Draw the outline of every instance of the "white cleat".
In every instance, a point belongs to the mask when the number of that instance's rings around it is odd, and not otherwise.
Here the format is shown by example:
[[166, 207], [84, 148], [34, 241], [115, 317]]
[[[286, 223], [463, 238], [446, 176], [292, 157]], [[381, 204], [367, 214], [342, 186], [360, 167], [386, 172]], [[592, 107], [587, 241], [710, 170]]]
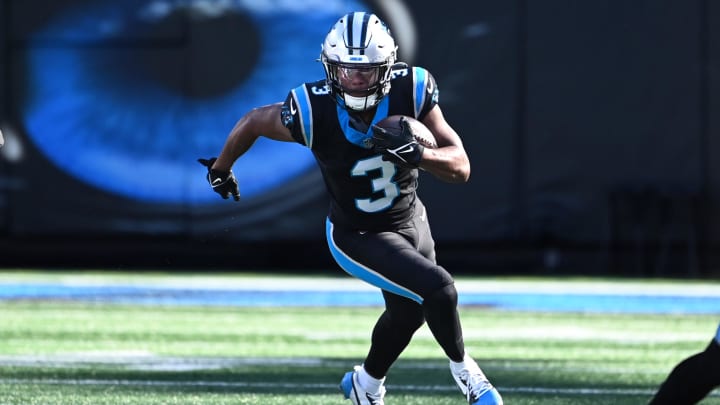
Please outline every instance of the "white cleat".
[[503, 405], [503, 401], [499, 393], [493, 386], [473, 359], [466, 355], [464, 359], [466, 366], [456, 374], [451, 366], [451, 373], [459, 388], [467, 400], [469, 405]]
[[350, 399], [353, 405], [384, 405], [383, 399], [386, 391], [384, 386], [380, 386], [380, 392], [376, 394], [372, 394], [365, 391], [358, 382], [357, 374], [361, 366], [356, 365], [353, 371], [347, 372], [342, 379], [340, 384], [340, 388], [344, 395], [345, 399]]

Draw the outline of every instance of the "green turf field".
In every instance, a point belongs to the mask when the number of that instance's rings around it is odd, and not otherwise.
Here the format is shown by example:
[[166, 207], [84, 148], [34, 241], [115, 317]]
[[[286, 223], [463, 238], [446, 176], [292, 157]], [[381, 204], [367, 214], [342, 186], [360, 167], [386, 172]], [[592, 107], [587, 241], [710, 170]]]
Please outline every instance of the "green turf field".
[[[260, 307], [187, 306], [114, 304], [100, 301], [28, 300], [0, 300], [0, 404], [347, 404], [336, 389], [342, 374], [365, 356], [372, 326], [381, 309], [377, 307]], [[543, 404], [645, 404], [672, 366], [684, 357], [704, 348], [718, 324], [718, 315], [657, 315], [512, 312], [480, 307], [461, 307], [467, 347], [510, 405]], [[465, 403], [448, 373], [446, 360], [424, 326], [388, 376], [386, 404], [445, 405]], [[57, 274], [0, 273], [0, 282], [11, 280], [52, 280]], [[127, 278], [113, 275], [100, 279], [110, 283]], [[702, 404], [720, 404], [720, 397], [713, 395]], [[162, 280], [163, 275], [148, 276], [147, 282]], [[132, 283], [144, 283], [143, 277], [132, 276]]]

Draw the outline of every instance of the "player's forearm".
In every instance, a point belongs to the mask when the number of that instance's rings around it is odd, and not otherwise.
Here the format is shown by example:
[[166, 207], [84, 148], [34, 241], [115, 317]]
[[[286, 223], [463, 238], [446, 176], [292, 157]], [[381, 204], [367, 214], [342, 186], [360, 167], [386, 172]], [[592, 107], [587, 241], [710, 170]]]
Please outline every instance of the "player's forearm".
[[212, 169], [223, 171], [229, 171], [237, 159], [249, 150], [258, 137], [258, 134], [254, 133], [250, 124], [251, 118], [251, 114], [249, 114], [239, 120], [229, 134], [227, 138], [224, 146]]
[[435, 149], [425, 148], [422, 159], [420, 163], [420, 168], [432, 174], [441, 180], [453, 183], [462, 183], [468, 181], [470, 174], [470, 164], [466, 154], [462, 148], [455, 146], [448, 146]]
[[248, 151], [253, 144], [260, 136], [277, 141], [290, 142], [294, 141], [291, 134], [287, 128], [286, 129], [280, 119], [281, 113], [282, 103], [276, 103], [254, 108], [238, 121], [228, 136], [224, 147], [213, 168], [217, 170], [229, 171], [235, 161]]

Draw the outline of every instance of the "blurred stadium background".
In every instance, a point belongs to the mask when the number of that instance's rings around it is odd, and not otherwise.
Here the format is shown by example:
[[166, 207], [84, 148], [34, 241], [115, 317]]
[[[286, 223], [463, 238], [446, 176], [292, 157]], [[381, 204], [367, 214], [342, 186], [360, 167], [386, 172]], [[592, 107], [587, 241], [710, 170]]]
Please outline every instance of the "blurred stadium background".
[[463, 138], [474, 169], [469, 185], [446, 185], [426, 175], [419, 191], [429, 210], [441, 261], [452, 271], [474, 274], [572, 274], [708, 278], [718, 274], [720, 260], [720, 54], [720, 3], [709, 0], [575, 2], [551, 0], [476, 1], [326, 0], [320, 1], [60, 0], [0, 0], [0, 126], [7, 142], [0, 152], [0, 267], [33, 266], [128, 268], [315, 269], [334, 266], [324, 243], [327, 197], [310, 153], [297, 145], [259, 144], [234, 168], [244, 197], [238, 204], [219, 199], [204, 182], [204, 169], [194, 160], [217, 154], [234, 122], [251, 107], [283, 99], [290, 88], [324, 75], [316, 60], [323, 36], [339, 15], [354, 9], [372, 10], [388, 22], [398, 38], [401, 59], [428, 68], [438, 80], [444, 112]]

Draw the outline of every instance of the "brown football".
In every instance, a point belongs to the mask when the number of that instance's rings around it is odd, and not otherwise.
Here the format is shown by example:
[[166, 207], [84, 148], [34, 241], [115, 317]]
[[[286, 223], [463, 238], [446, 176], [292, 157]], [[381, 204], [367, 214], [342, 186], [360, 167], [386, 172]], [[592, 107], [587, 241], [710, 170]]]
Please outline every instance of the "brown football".
[[422, 144], [424, 146], [432, 149], [437, 147], [437, 143], [435, 138], [431, 131], [421, 122], [413, 117], [400, 115], [393, 115], [385, 118], [377, 123], [376, 125], [387, 130], [398, 134], [402, 129], [400, 125], [400, 118], [405, 117], [408, 121], [418, 143]]

